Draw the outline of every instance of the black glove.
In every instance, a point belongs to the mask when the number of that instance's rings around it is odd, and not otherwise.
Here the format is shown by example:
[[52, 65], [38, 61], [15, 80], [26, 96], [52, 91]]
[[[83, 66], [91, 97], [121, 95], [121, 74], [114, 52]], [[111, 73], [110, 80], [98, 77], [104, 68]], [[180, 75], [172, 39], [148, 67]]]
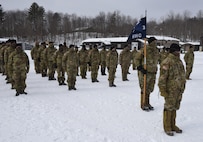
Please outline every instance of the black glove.
[[142, 72], [143, 74], [147, 74], [147, 70], [144, 69], [142, 65], [141, 65], [137, 67], [137, 70]]
[[38, 62], [41, 62], [40, 58], [38, 58]]
[[54, 64], [54, 68], [57, 68], [57, 64], [55, 62]]

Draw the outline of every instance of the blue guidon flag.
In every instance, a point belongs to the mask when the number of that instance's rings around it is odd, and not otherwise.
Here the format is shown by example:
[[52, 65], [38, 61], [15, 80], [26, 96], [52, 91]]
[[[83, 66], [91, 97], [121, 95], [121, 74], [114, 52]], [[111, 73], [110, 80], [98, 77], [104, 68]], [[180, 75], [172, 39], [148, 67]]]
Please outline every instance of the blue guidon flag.
[[130, 42], [135, 39], [141, 39], [146, 38], [146, 17], [142, 17], [144, 18], [141, 18], [139, 22], [133, 27], [132, 31], [129, 36], [127, 42]]

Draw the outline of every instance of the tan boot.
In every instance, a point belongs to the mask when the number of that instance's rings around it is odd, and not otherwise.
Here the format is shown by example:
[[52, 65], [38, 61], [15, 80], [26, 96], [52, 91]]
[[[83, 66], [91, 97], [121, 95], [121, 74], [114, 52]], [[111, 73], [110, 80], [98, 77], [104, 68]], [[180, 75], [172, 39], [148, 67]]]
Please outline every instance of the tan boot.
[[176, 125], [176, 110], [173, 110], [172, 113], [172, 120], [171, 118], [172, 124], [172, 131], [175, 131], [177, 133], [182, 133], [182, 130], [178, 127]]
[[172, 136], [174, 135], [171, 128], [171, 111], [165, 110], [163, 112], [163, 122], [164, 130], [167, 135]]

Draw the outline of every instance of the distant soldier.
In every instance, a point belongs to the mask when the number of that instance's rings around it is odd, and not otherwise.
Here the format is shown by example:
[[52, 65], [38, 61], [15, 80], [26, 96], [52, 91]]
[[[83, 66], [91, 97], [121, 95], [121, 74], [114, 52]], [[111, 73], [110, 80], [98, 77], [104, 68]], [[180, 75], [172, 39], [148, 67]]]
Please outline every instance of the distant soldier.
[[47, 58], [47, 53], [46, 49], [47, 51], [46, 44], [45, 42], [42, 42], [40, 47], [39, 50], [40, 65], [41, 73], [42, 77], [46, 77], [47, 75], [47, 68], [48, 64], [47, 66], [48, 63]]
[[80, 72], [80, 76], [83, 78], [81, 79], [86, 79], [87, 68], [88, 58], [88, 52], [85, 45], [82, 45], [82, 49], [80, 50], [78, 54], [79, 60]]
[[9, 63], [8, 65], [9, 61], [9, 57], [13, 51], [14, 52], [15, 52], [16, 44], [16, 40], [10, 40], [10, 45], [8, 45], [8, 46], [5, 50], [4, 55], [4, 59], [6, 67], [6, 72], [7, 78], [6, 76], [7, 82], [5, 83], [11, 83], [12, 77], [12, 71], [10, 67], [9, 69]]
[[137, 56], [138, 52], [135, 46], [132, 52], [131, 51], [132, 55], [132, 66], [133, 70], [136, 70], [135, 57]]
[[47, 49], [46, 50], [47, 54], [46, 52], [47, 57], [48, 67], [48, 78], [49, 76], [48, 80], [56, 80], [56, 78], [54, 76], [56, 68], [55, 63], [54, 65], [55, 61], [54, 63], [55, 59], [54, 58], [54, 53], [55, 53], [57, 49], [55, 48], [53, 42], [49, 42], [49, 45]]
[[16, 90], [16, 96], [20, 95], [21, 94], [27, 94], [27, 92], [25, 92], [26, 84], [25, 82], [27, 74], [29, 71], [29, 60], [27, 54], [23, 51], [22, 46], [21, 44], [17, 44], [16, 49], [16, 53], [13, 57], [13, 64], [12, 62], [13, 68], [13, 75], [12, 77], [15, 83], [14, 82], [14, 87]]
[[0, 49], [0, 74], [1, 72], [4, 76], [5, 71], [4, 66], [4, 52], [6, 47], [6, 43], [2, 43]]
[[65, 41], [63, 44], [63, 49], [64, 53], [68, 51], [68, 47]]
[[[74, 50], [75, 50], [77, 56], [77, 60], [78, 58], [78, 48], [80, 47], [75, 46]], [[77, 76], [79, 76], [79, 60], [78, 59], [77, 69]]]
[[116, 50], [116, 47], [114, 46], [112, 46], [108, 52], [106, 60], [106, 64], [108, 71], [109, 75], [108, 79], [109, 83], [109, 87], [116, 87], [116, 85], [114, 83], [115, 75], [118, 62], [118, 54]]
[[57, 78], [59, 85], [66, 85], [66, 83], [64, 83], [65, 79], [65, 71], [62, 66], [62, 60], [64, 53], [64, 49], [62, 44], [59, 44], [59, 48], [54, 54], [55, 58], [54, 56], [55, 60], [55, 62], [57, 69], [56, 69], [58, 77]]
[[165, 47], [163, 47], [160, 53], [158, 54], [160, 54], [159, 63], [161, 64], [162, 61], [168, 56], [169, 52], [168, 51], [169, 49]]
[[62, 59], [62, 64], [64, 69], [66, 70], [68, 78], [67, 81], [69, 90], [76, 90], [75, 84], [76, 84], [77, 68], [78, 64], [78, 60], [77, 55], [74, 49], [74, 45], [71, 44], [69, 47], [69, 51], [67, 51], [64, 55]]
[[[92, 49], [92, 44], [89, 45], [88, 54], [88, 59], [91, 53], [93, 48]], [[87, 70], [90, 71], [91, 71], [91, 67], [89, 63], [88, 62]]]
[[95, 82], [99, 82], [97, 78], [98, 76], [98, 71], [100, 62], [99, 51], [96, 44], [93, 46], [92, 52], [91, 50], [89, 57], [89, 62], [91, 66], [91, 77], [93, 84]]
[[127, 77], [128, 72], [130, 64], [131, 64], [131, 61], [132, 57], [131, 57], [132, 55], [130, 51], [130, 49], [128, 45], [125, 45], [123, 50], [121, 52], [119, 58], [119, 62], [121, 66], [122, 72], [122, 80], [125, 81], [129, 81]]
[[32, 48], [30, 54], [31, 52], [31, 57], [33, 61], [34, 59], [34, 64], [35, 70], [37, 74], [41, 72], [40, 65], [39, 51], [40, 45], [39, 47], [39, 42], [35, 42], [35, 46]]
[[163, 114], [163, 124], [164, 130], [167, 135], [172, 136], [174, 135], [173, 130], [177, 133], [182, 133], [182, 130], [176, 126], [176, 111], [180, 108], [180, 104], [182, 99], [182, 95], [185, 89], [185, 82], [186, 84], [185, 76], [185, 72], [183, 64], [181, 60], [180, 59], [180, 48], [178, 44], [173, 43], [170, 47], [170, 52], [166, 59], [165, 59], [161, 62], [160, 71], [160, 75], [158, 84], [160, 92], [161, 92], [161, 96], [163, 96], [165, 100]]
[[101, 75], [106, 75], [105, 71], [106, 73], [106, 60], [107, 52], [106, 47], [107, 46], [103, 45], [102, 50], [98, 53], [100, 53], [100, 60], [101, 64], [100, 62], [101, 68]]
[[[144, 68], [144, 51], [143, 47], [136, 58], [136, 64], [138, 72], [139, 83], [141, 91], [141, 109], [145, 111], [153, 110], [154, 108], [150, 103], [150, 94], [153, 92], [156, 79], [157, 67], [159, 56], [159, 52], [156, 45], [156, 39], [155, 37], [151, 37], [148, 39], [148, 43], [149, 43], [146, 48], [146, 71]], [[144, 88], [144, 76], [146, 73], [146, 88]], [[144, 93], [144, 89], [146, 89], [145, 91], [145, 95], [142, 93]]]
[[193, 67], [194, 59], [194, 50], [193, 46], [190, 46], [190, 47], [186, 53], [185, 54], [184, 58], [186, 65], [186, 78], [187, 80], [191, 80], [190, 75], [192, 71]]

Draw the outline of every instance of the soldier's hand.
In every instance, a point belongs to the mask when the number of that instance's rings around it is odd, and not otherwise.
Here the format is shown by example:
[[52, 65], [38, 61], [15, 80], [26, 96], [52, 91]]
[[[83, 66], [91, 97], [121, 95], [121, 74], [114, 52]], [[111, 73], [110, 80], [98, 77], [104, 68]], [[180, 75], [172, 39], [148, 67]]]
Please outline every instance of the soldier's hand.
[[41, 62], [40, 58], [38, 58], [38, 62]]
[[147, 70], [142, 67], [142, 65], [141, 65], [137, 67], [137, 70], [142, 72], [143, 74], [147, 74]]

